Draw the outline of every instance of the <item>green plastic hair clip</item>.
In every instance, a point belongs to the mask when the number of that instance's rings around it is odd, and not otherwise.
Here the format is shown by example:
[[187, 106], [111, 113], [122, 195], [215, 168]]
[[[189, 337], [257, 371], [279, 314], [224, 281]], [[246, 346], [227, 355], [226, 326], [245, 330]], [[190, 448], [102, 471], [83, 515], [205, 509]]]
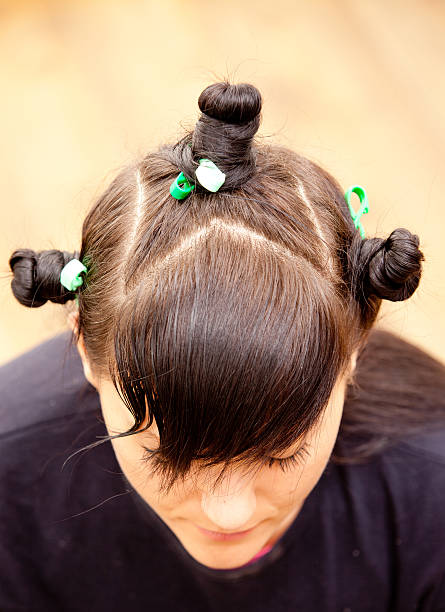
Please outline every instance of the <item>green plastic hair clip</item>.
[[[345, 193], [345, 199], [348, 205], [352, 219], [356, 228], [359, 229], [361, 237], [365, 239], [365, 231], [360, 221], [361, 216], [369, 212], [369, 208], [367, 196], [365, 190], [359, 185], [349, 187]], [[352, 193], [356, 193], [360, 200], [360, 207], [357, 213], [355, 211], [352, 206], [350, 201]]]
[[179, 174], [170, 186], [170, 192], [173, 197], [178, 200], [181, 200], [185, 198], [195, 189], [195, 185], [190, 185], [189, 181], [182, 171]]
[[72, 259], [65, 265], [61, 272], [60, 277], [60, 281], [63, 286], [70, 291], [74, 291], [78, 288], [83, 284], [83, 279], [80, 273], [87, 272], [87, 268], [77, 259]]

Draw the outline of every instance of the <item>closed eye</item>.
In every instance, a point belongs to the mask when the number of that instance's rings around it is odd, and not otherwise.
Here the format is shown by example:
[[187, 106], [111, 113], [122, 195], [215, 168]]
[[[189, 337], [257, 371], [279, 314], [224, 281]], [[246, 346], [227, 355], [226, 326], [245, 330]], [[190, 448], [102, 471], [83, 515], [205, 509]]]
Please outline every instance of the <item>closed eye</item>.
[[292, 455], [292, 456], [284, 458], [273, 458], [271, 456], [268, 460], [268, 465], [270, 469], [274, 464], [278, 463], [283, 472], [290, 469], [295, 465], [304, 463], [304, 459], [308, 457], [310, 453], [309, 452], [308, 444], [304, 444], [303, 446], [299, 448], [297, 452]]
[[[305, 443], [291, 456], [284, 458], [276, 458], [270, 457], [266, 459], [269, 469], [275, 464], [278, 464], [281, 469], [284, 472], [299, 464], [303, 464], [305, 459], [310, 455], [309, 444]], [[142, 460], [146, 463], [150, 462], [156, 452], [156, 450], [147, 447], [143, 445], [144, 452]]]

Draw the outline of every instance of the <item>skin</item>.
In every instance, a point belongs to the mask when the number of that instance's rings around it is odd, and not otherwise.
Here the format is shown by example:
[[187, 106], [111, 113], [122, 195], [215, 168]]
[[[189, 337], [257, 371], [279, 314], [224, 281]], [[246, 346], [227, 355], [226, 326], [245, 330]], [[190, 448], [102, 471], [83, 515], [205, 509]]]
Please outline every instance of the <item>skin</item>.
[[[330, 458], [339, 430], [347, 384], [355, 368], [357, 356], [353, 353], [349, 371], [337, 380], [328, 404], [316, 428], [308, 432], [306, 439], [309, 453], [304, 455], [299, 463], [291, 465], [284, 472], [277, 463], [270, 467], [266, 465], [252, 473], [246, 473], [242, 466], [234, 466], [215, 489], [215, 482], [222, 469], [216, 465], [203, 471], [194, 469], [186, 480], [175, 485], [168, 494], [159, 494], [160, 480], [150, 472], [150, 466], [143, 462], [143, 445], [154, 448], [159, 437], [155, 422], [148, 431], [111, 441], [119, 465], [131, 485], [171, 530], [191, 556], [201, 564], [216, 569], [227, 569], [244, 565], [266, 545], [272, 545], [285, 533], [299, 513], [306, 499], [318, 482]], [[104, 420], [109, 436], [126, 431], [134, 424], [132, 416], [118, 394], [111, 380], [98, 379], [94, 376], [81, 337], [78, 347], [86, 378], [98, 391]], [[216, 541], [201, 533], [196, 526], [213, 531], [226, 532], [242, 531], [255, 526], [253, 531], [236, 540]], [[280, 455], [281, 458], [290, 456], [299, 448], [298, 443]], [[71, 326], [78, 324], [74, 313], [70, 318]]]

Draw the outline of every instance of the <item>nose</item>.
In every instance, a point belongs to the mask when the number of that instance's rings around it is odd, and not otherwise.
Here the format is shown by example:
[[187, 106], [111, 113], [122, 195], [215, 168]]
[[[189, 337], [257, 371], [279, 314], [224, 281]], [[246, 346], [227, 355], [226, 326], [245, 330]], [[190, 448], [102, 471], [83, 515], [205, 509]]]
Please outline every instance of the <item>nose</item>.
[[224, 482], [213, 489], [211, 493], [207, 491], [203, 493], [201, 500], [201, 507], [203, 511], [211, 521], [221, 529], [229, 531], [241, 530], [247, 525], [255, 510], [256, 506], [256, 498], [252, 481], [241, 474], [232, 473], [229, 478], [224, 480]]

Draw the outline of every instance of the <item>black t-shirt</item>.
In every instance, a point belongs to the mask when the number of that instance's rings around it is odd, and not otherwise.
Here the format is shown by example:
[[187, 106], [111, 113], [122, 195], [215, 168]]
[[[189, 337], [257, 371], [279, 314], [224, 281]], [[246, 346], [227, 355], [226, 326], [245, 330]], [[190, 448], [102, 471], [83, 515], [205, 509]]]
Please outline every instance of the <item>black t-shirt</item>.
[[76, 348], [69, 345], [69, 334], [60, 335], [0, 368], [0, 612], [161, 611], [229, 611], [378, 612], [445, 611], [445, 428], [404, 441], [359, 465], [336, 465], [331, 460], [295, 520], [269, 553], [247, 566], [232, 570], [215, 570], [198, 563], [184, 548], [174, 534], [123, 477], [110, 442], [78, 454], [63, 465], [69, 454], [107, 435], [96, 390], [85, 380]]

